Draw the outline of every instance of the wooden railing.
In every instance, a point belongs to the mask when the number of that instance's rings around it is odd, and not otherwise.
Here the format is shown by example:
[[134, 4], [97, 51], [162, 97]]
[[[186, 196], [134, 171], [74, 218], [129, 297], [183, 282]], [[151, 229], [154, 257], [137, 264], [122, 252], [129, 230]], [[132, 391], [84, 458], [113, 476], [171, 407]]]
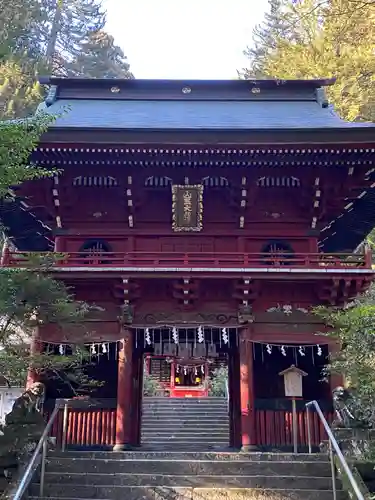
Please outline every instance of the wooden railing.
[[[104, 399], [102, 400], [74, 401], [70, 403], [68, 410], [65, 443], [68, 449], [91, 447], [98, 448], [112, 448], [115, 443], [116, 413], [116, 399]], [[256, 408], [255, 413], [255, 426], [257, 445], [264, 448], [280, 448], [291, 447], [293, 443], [292, 420], [292, 413], [290, 409], [264, 409]], [[313, 411], [311, 415], [312, 444], [317, 447], [327, 438], [323, 427], [317, 416]], [[306, 411], [298, 408], [298, 445], [304, 447], [308, 444]], [[64, 412], [62, 409], [53, 428], [52, 434], [56, 439], [58, 448], [62, 444]], [[332, 411], [325, 411], [324, 414], [328, 422], [332, 422], [333, 416]], [[52, 410], [50, 409], [46, 411], [46, 419]]]
[[[261, 447], [293, 447], [293, 416], [291, 410], [273, 410], [257, 409], [255, 413], [257, 444]], [[312, 412], [311, 416], [312, 446], [319, 446], [321, 442], [327, 439], [325, 431], [316, 413]], [[301, 410], [297, 412], [298, 433], [298, 445], [306, 448], [308, 444], [306, 410]], [[324, 412], [324, 416], [330, 424], [333, 419], [333, 412]]]
[[[70, 401], [67, 416], [65, 442], [66, 446], [71, 449], [91, 447], [98, 448], [112, 448], [115, 443], [116, 423], [116, 399], [102, 399], [100, 400], [82, 400]], [[293, 431], [292, 412], [290, 408], [290, 401], [282, 401], [281, 409], [271, 408], [275, 405], [273, 400], [256, 400], [255, 419], [255, 429], [257, 445], [263, 448], [287, 448], [293, 446]], [[303, 402], [298, 402], [297, 409], [298, 431], [298, 445], [304, 447], [308, 445], [306, 411], [303, 407]], [[313, 446], [319, 446], [327, 437], [324, 429], [316, 413], [311, 412], [311, 436]], [[53, 427], [52, 436], [56, 436], [57, 446], [61, 447], [63, 432], [64, 411], [62, 409]], [[324, 415], [329, 423], [333, 420], [333, 410], [325, 410]], [[50, 406], [46, 411], [46, 418], [52, 410]]]
[[[86, 447], [112, 447], [115, 443], [116, 421], [116, 400], [107, 399], [109, 400], [87, 401], [83, 400], [71, 401], [68, 410], [66, 426], [66, 446], [75, 448]], [[52, 429], [52, 435], [56, 438], [59, 448], [62, 442], [64, 414], [64, 410], [61, 410]], [[46, 411], [47, 417], [52, 411]]]
[[[271, 267], [290, 268], [325, 268], [329, 269], [346, 268], [360, 268], [371, 269], [372, 262], [370, 253], [358, 254], [334, 253], [330, 254], [320, 253], [300, 253], [273, 255], [265, 253], [205, 252], [191, 252], [187, 253], [177, 252], [153, 252], [107, 252], [87, 255], [76, 252], [70, 252], [58, 258], [54, 265], [59, 268], [70, 267], [101, 267], [110, 268], [123, 267], [146, 268], [170, 267], [189, 268], [195, 267], [200, 268], [267, 268]], [[2, 256], [2, 267], [26, 267], [30, 265], [29, 260], [32, 253], [10, 252]], [[46, 259], [52, 254], [45, 253]]]

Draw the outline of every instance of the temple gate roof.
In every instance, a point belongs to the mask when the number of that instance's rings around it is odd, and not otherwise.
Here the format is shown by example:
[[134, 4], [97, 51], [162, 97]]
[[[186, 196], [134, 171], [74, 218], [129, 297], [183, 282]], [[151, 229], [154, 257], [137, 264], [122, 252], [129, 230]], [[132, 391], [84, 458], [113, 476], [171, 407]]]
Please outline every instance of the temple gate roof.
[[216, 81], [194, 80], [156, 80], [64, 79], [51, 77], [41, 79], [41, 83], [50, 84], [50, 91], [42, 107], [47, 113], [55, 114], [62, 113], [51, 128], [89, 129], [164, 130], [223, 130], [296, 129], [327, 129], [354, 128], [374, 125], [370, 124], [346, 122], [339, 117], [328, 103], [322, 87], [334, 84], [334, 80], [224, 80]]

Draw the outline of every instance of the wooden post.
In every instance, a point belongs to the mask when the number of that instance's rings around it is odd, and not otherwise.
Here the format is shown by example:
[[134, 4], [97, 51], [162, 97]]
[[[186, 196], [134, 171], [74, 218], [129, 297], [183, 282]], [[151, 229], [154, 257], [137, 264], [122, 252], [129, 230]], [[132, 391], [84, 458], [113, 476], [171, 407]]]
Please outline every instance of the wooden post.
[[365, 267], [369, 269], [373, 268], [372, 267], [372, 250], [370, 246], [369, 245], [365, 245], [364, 251], [364, 255]]
[[296, 404], [296, 400], [293, 396], [292, 401], [292, 412], [293, 432], [293, 451], [296, 455], [298, 452], [298, 432], [297, 413]]
[[284, 391], [286, 397], [291, 398], [292, 402], [292, 412], [293, 434], [293, 449], [294, 453], [298, 453], [298, 425], [296, 403], [296, 398], [302, 398], [303, 393], [302, 384], [302, 378], [308, 374], [294, 365], [292, 365], [285, 370], [284, 370], [278, 374], [284, 378]]
[[249, 337], [250, 337], [248, 328], [244, 328], [240, 333], [239, 355], [240, 359], [240, 390], [241, 412], [241, 447], [242, 451], [253, 451], [257, 449], [257, 444], [255, 428], [255, 405], [253, 371], [253, 347]]
[[131, 423], [132, 415], [132, 390], [133, 386], [132, 375], [132, 358], [133, 352], [132, 332], [125, 329], [123, 338], [120, 342], [118, 354], [118, 374], [117, 397], [116, 420], [116, 437], [114, 451], [122, 451], [131, 447], [132, 435], [132, 427]]
[[65, 252], [64, 251], [64, 239], [60, 236], [55, 236], [54, 247], [54, 252], [61, 253]]
[[[39, 327], [35, 327], [31, 340], [30, 349], [30, 355], [32, 356], [42, 352], [43, 347], [41, 342], [40, 337]], [[28, 389], [36, 382], [40, 381], [39, 375], [34, 369], [30, 368], [28, 370], [26, 382], [26, 389]]]

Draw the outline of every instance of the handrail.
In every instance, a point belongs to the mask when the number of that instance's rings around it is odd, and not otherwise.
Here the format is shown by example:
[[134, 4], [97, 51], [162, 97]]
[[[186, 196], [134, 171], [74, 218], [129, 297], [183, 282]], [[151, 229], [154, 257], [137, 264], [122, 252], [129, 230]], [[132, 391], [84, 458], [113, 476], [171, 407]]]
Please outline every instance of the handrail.
[[358, 500], [364, 500], [364, 497], [352, 473], [335, 437], [334, 436], [330, 427], [322, 412], [317, 400], [314, 400], [307, 403], [306, 404], [308, 443], [309, 454], [312, 454], [311, 438], [310, 415], [310, 407], [314, 407], [327, 434], [329, 439], [329, 449], [332, 475], [333, 495], [334, 500], [337, 498], [336, 481], [335, 466], [333, 454], [333, 448], [344, 470]]
[[40, 482], [40, 497], [42, 497], [44, 492], [44, 483], [47, 448], [48, 439], [49, 433], [58, 415], [60, 410], [66, 402], [66, 400], [58, 400], [42, 434], [34, 452], [22, 477], [14, 495], [12, 496], [12, 500], [21, 500], [25, 492], [29, 486], [36, 468], [39, 464], [40, 452], [42, 451]]

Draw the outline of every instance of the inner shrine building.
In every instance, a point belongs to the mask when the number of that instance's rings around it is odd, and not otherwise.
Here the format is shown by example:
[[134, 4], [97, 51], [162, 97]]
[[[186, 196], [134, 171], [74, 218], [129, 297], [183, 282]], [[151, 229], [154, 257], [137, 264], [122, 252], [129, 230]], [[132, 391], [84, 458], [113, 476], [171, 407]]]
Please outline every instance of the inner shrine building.
[[[328, 416], [331, 412], [331, 392], [340, 379], [322, 380], [322, 370], [330, 354], [340, 347], [324, 334], [324, 326], [312, 310], [317, 305], [341, 307], [369, 287], [374, 276], [370, 252], [360, 244], [375, 224], [375, 124], [343, 122], [328, 103], [324, 88], [335, 83], [331, 80], [192, 81], [158, 80], [62, 79], [53, 77], [40, 80], [49, 90], [40, 110], [57, 116], [31, 156], [33, 164], [60, 170], [56, 176], [22, 184], [13, 201], [1, 204], [0, 215], [10, 237], [2, 255], [2, 266], [23, 267], [27, 252], [58, 252], [53, 274], [73, 289], [77, 299], [96, 305], [87, 318], [84, 332], [59, 330], [46, 324], [36, 332], [34, 349], [49, 349], [63, 356], [78, 343], [88, 346], [93, 362], [87, 373], [104, 382], [91, 394], [101, 415], [78, 425], [93, 428], [91, 445], [121, 448], [141, 445], [143, 385], [146, 377], [158, 384], [164, 397], [210, 398], [210, 382], [220, 368], [227, 374], [226, 393], [229, 414], [231, 447], [244, 449], [282, 447], [290, 425], [291, 401], [285, 395], [282, 373], [294, 364], [306, 374], [297, 407], [303, 427], [304, 402], [316, 398]], [[47, 384], [47, 400], [72, 396], [62, 387]]]

